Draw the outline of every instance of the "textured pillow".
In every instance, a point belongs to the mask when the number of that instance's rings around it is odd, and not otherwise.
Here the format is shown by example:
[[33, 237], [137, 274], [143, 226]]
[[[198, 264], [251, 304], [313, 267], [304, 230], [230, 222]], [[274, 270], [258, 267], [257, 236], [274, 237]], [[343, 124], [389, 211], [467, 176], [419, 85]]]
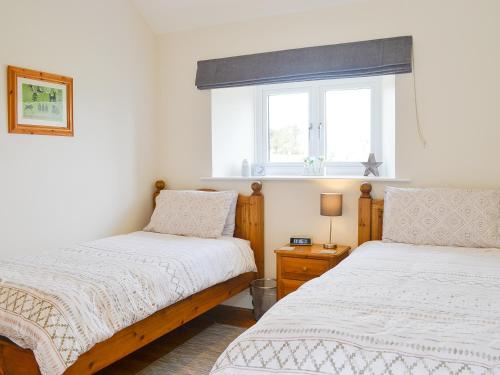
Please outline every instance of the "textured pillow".
[[143, 230], [160, 233], [206, 238], [217, 238], [221, 236], [233, 200], [237, 193], [229, 191], [225, 192], [179, 191], [168, 190], [163, 190], [158, 197], [156, 202], [157, 204], [149, 225]]
[[425, 189], [413, 188], [404, 189], [388, 187], [385, 192], [383, 227], [383, 240], [389, 242], [397, 242], [415, 244], [485, 248], [500, 248], [500, 192], [488, 190], [477, 190], [430, 188]]
[[223, 229], [222, 236], [228, 236], [232, 237], [234, 236], [235, 226], [236, 208], [237, 206], [238, 194], [234, 193], [234, 197], [231, 203], [228, 215]]

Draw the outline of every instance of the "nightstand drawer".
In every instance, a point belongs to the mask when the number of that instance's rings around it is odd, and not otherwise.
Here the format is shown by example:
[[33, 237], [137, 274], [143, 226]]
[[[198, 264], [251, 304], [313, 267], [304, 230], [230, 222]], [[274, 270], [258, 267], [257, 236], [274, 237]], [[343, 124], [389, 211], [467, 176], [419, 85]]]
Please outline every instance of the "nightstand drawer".
[[287, 295], [293, 292], [305, 283], [307, 281], [282, 279], [279, 284], [279, 294], [278, 298], [282, 298]]
[[335, 252], [325, 252], [322, 245], [314, 244], [310, 246], [302, 246], [291, 249], [275, 249], [277, 270], [277, 295], [279, 299], [294, 291], [307, 281], [320, 276], [325, 272], [336, 266], [342, 260], [347, 257], [350, 247], [346, 246], [338, 245]]
[[281, 277], [285, 279], [300, 280], [306, 281], [319, 276], [331, 268], [329, 261], [320, 259], [309, 259], [290, 257], [282, 257], [281, 262]]

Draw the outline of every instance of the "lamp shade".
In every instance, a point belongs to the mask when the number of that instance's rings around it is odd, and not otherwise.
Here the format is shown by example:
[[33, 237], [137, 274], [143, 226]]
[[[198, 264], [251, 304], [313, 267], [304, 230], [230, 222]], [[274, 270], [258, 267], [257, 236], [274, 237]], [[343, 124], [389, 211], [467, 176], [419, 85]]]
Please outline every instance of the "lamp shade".
[[342, 216], [342, 194], [338, 193], [321, 193], [320, 208], [321, 206], [320, 214], [323, 216]]

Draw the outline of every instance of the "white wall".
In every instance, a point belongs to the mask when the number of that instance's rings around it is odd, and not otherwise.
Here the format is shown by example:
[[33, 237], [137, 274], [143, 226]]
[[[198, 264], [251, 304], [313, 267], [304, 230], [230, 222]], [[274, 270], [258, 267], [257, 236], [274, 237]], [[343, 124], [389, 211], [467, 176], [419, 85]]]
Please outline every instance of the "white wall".
[[[500, 187], [500, 166], [498, 162], [500, 133], [500, 50], [498, 46], [500, 31], [500, 2], [496, 0], [380, 0], [358, 2], [326, 10], [277, 17], [205, 29], [167, 34], [160, 39], [160, 172], [172, 187], [196, 187], [209, 185], [216, 188], [233, 188], [249, 193], [248, 183], [207, 183], [200, 181], [199, 177], [211, 175], [210, 92], [197, 90], [194, 85], [197, 60], [293, 48], [404, 35], [414, 35], [417, 86], [421, 121], [428, 143], [424, 149], [417, 137], [412, 90], [411, 75], [398, 76], [396, 80], [396, 172], [399, 177], [411, 178], [411, 184], [421, 186], [447, 186]], [[285, 242], [291, 234], [311, 234], [318, 242], [325, 241], [328, 234], [328, 220], [319, 215], [319, 193], [325, 191], [344, 192], [344, 216], [335, 219], [335, 241], [355, 246], [357, 235], [357, 204], [359, 182], [349, 181], [303, 182], [264, 182], [266, 233], [266, 275], [274, 276], [275, 260], [272, 250]], [[376, 195], [381, 196], [384, 184], [375, 185]]]
[[396, 110], [395, 105], [396, 101], [395, 82], [395, 76], [393, 75], [383, 76], [382, 83], [382, 99], [383, 97], [382, 106], [382, 159], [383, 163], [378, 170], [386, 172], [385, 174], [379, 173], [382, 175], [396, 177], [396, 172], [395, 149], [396, 149], [395, 138], [396, 130], [395, 125], [395, 121]]
[[247, 159], [250, 165], [253, 158], [254, 148], [255, 106], [255, 88], [250, 86], [227, 89], [223, 89], [211, 90], [212, 118], [211, 122], [212, 142], [212, 170], [210, 176], [241, 176], [242, 168], [242, 160]]
[[[0, 255], [24, 252], [36, 253], [49, 247], [67, 245], [73, 242], [139, 229], [145, 222], [151, 208], [150, 193], [155, 170], [156, 108], [156, 71], [157, 67], [155, 37], [129, 2], [118, 0], [52, 0], [48, 3], [34, 0], [0, 0], [0, 251]], [[17, 135], [7, 133], [7, 114], [6, 65], [13, 65], [74, 77], [74, 116], [75, 138]]]

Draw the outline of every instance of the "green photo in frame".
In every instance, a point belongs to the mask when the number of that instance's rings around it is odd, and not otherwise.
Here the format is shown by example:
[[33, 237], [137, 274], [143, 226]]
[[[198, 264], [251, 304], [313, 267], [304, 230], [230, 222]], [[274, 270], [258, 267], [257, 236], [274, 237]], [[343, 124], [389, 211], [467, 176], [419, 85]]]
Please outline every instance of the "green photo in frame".
[[14, 133], [29, 134], [52, 135], [73, 136], [73, 117], [72, 78], [26, 69], [8, 66], [9, 113], [9, 132]]

